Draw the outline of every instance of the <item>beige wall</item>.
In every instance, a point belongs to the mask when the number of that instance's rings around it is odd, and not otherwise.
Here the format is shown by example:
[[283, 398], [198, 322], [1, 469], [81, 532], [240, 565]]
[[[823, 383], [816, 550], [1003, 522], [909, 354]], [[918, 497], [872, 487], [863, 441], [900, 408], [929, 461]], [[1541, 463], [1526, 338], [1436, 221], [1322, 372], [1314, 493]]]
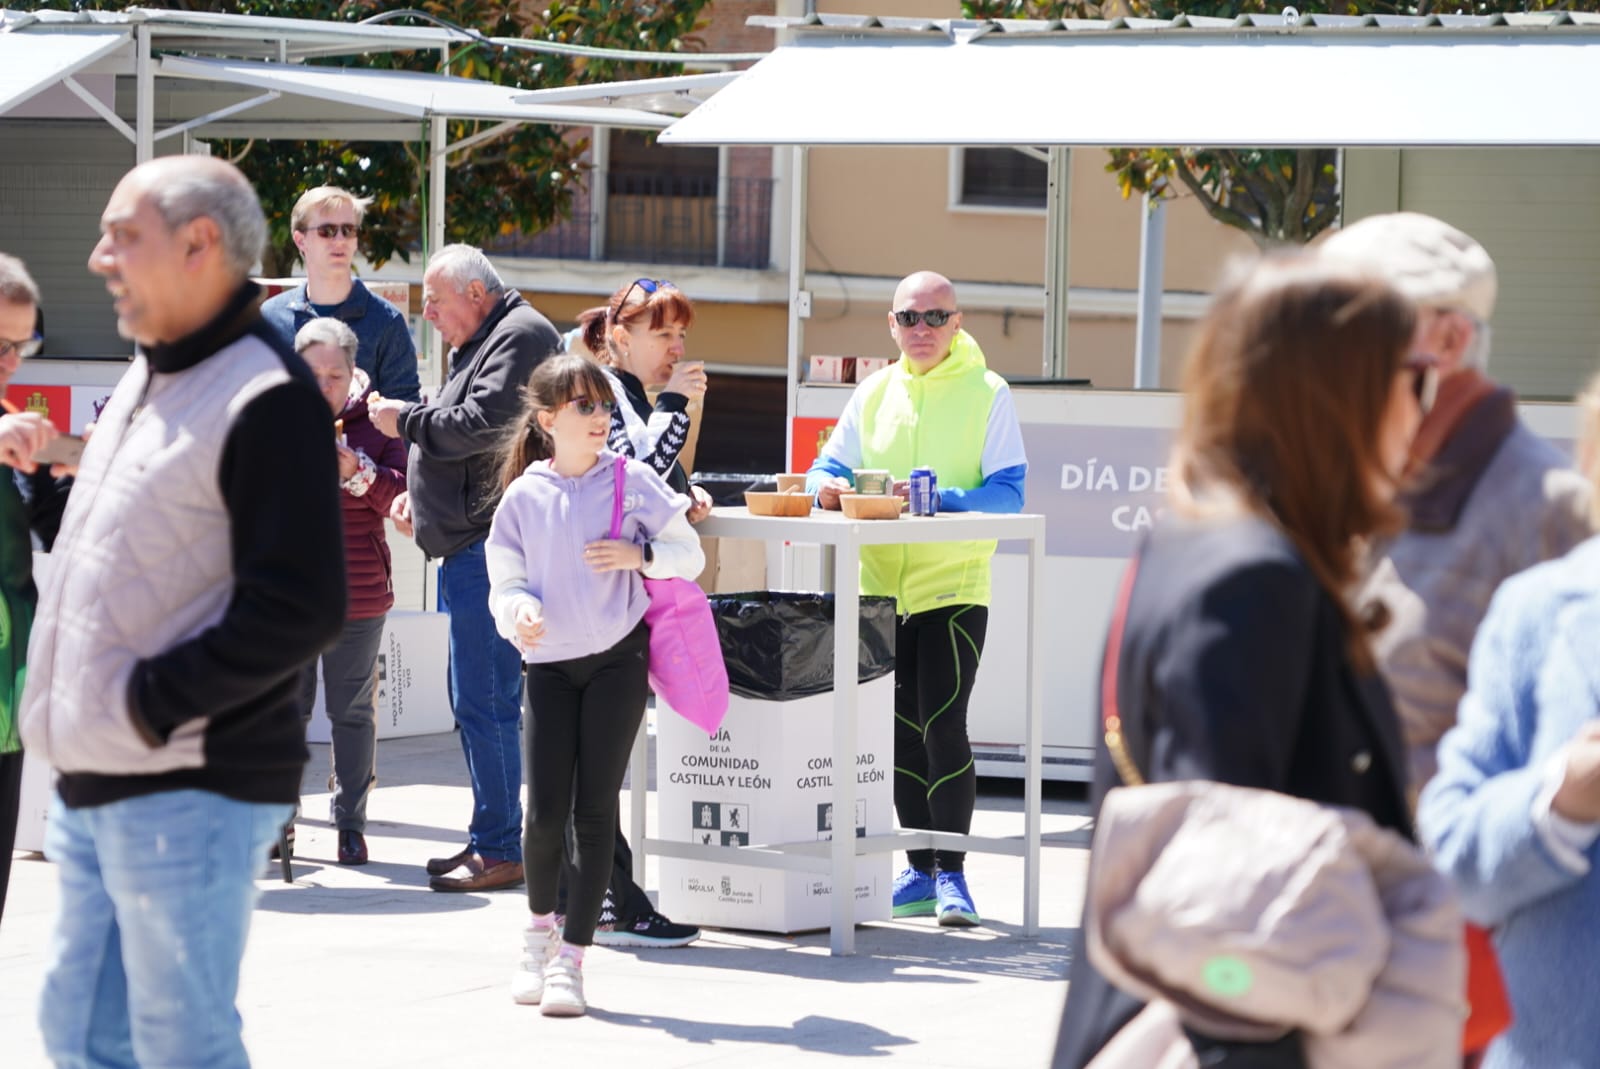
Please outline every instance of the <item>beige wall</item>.
[[[1043, 289], [1045, 213], [951, 210], [948, 148], [830, 148], [809, 152], [808, 267], [809, 273], [894, 280], [918, 268], [936, 270], [959, 282], [1001, 283]], [[1142, 202], [1123, 199], [1105, 167], [1105, 152], [1088, 148], [1072, 152], [1068, 229], [1070, 284], [1076, 289], [1134, 292], [1137, 288]], [[1255, 252], [1249, 237], [1210, 219], [1191, 197], [1169, 203], [1164, 284], [1168, 291], [1209, 292], [1225, 262]], [[883, 314], [887, 307], [880, 293], [858, 293], [830, 278], [812, 278], [816, 311], [804, 330], [806, 354], [892, 355]], [[1012, 377], [1042, 374], [1042, 301], [1020, 297], [1017, 308], [966, 308], [965, 324], [983, 346], [992, 367]], [[1068, 336], [1068, 374], [1108, 387], [1132, 386], [1135, 333], [1131, 306], [1128, 315], [1071, 315]], [[1163, 322], [1162, 385], [1173, 386], [1193, 321], [1169, 317]]]
[[[850, 275], [900, 277], [915, 269], [932, 269], [959, 280], [1043, 285], [1044, 262], [1044, 211], [1016, 212], [973, 211], [950, 208], [949, 148], [849, 148], [812, 149], [809, 154], [808, 231], [810, 242], [808, 270]], [[1070, 282], [1073, 287], [1132, 289], [1137, 287], [1142, 201], [1123, 200], [1111, 176], [1105, 172], [1106, 152], [1082, 148], [1071, 153]], [[1227, 257], [1254, 252], [1252, 241], [1238, 231], [1211, 220], [1191, 197], [1173, 200], [1167, 208], [1167, 253], [1164, 284], [1168, 290], [1208, 292]]]

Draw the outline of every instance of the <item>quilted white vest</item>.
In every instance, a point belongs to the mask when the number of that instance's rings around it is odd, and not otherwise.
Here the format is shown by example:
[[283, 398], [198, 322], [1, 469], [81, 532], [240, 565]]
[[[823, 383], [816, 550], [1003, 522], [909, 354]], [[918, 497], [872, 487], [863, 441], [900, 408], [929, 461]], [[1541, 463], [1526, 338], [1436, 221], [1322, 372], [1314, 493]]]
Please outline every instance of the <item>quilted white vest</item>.
[[129, 721], [126, 694], [135, 664], [202, 632], [221, 618], [232, 594], [230, 520], [219, 487], [219, 463], [230, 429], [240, 410], [258, 395], [290, 378], [279, 356], [261, 339], [246, 335], [195, 366], [174, 374], [153, 373], [145, 357], [137, 357], [114, 391], [87, 446], [54, 549], [29, 649], [29, 677], [19, 717], [25, 748], [61, 772], [141, 776], [203, 766], [206, 717], [182, 725], [164, 747], [151, 749]]

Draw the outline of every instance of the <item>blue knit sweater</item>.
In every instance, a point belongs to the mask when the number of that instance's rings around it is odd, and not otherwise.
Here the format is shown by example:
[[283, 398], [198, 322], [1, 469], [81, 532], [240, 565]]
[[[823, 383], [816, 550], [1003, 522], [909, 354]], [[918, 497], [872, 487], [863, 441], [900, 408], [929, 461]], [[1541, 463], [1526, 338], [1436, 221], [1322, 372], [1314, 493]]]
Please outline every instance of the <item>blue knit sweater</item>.
[[1592, 871], [1600, 843], [1586, 850], [1581, 873], [1561, 864], [1536, 831], [1532, 812], [1552, 757], [1600, 707], [1600, 539], [1590, 539], [1561, 559], [1542, 564], [1508, 580], [1496, 594], [1471, 650], [1467, 693], [1460, 706], [1458, 724], [1440, 742], [1438, 774], [1421, 795], [1419, 828], [1440, 869], [1455, 879], [1468, 918], [1494, 930], [1515, 1022], [1490, 1050], [1485, 1069], [1592, 1069], [1600, 1065], [1600, 1030], [1592, 1017], [1600, 982], [1600, 875]]

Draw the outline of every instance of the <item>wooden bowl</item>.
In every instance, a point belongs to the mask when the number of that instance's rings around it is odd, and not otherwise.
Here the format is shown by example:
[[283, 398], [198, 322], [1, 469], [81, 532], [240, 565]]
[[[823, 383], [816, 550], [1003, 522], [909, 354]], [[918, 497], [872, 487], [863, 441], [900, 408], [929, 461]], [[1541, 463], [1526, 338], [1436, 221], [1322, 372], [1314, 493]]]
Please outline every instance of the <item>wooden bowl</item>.
[[848, 518], [860, 520], [883, 519], [898, 519], [908, 501], [897, 496], [881, 495], [867, 495], [856, 493], [841, 493], [840, 498], [841, 509]]
[[752, 514], [770, 516], [803, 517], [809, 515], [812, 505], [811, 497], [803, 493], [786, 493], [747, 491], [744, 495], [747, 507]]

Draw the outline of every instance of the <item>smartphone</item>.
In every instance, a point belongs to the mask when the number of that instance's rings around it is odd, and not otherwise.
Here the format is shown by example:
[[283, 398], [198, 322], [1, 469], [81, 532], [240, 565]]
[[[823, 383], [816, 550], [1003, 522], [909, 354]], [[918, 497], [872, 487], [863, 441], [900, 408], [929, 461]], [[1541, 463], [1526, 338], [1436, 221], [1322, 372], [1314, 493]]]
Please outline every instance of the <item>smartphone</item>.
[[33, 461], [41, 466], [59, 464], [74, 468], [79, 464], [86, 444], [82, 437], [63, 434], [54, 439], [32, 457]]

